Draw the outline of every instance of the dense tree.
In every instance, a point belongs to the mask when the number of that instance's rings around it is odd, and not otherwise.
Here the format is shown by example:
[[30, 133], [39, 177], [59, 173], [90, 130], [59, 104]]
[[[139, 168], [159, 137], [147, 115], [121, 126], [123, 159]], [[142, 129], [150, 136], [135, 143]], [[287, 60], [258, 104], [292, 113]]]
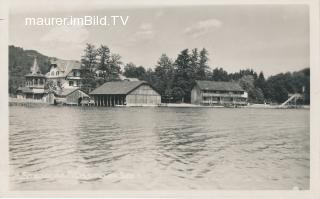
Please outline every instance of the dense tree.
[[158, 61], [156, 66], [154, 70], [154, 76], [153, 81], [154, 85], [157, 90], [163, 97], [163, 101], [165, 101], [172, 98], [171, 93], [172, 95], [171, 91], [173, 83], [173, 79], [174, 71], [173, 62], [166, 54], [162, 54], [159, 60]]
[[239, 81], [240, 86], [248, 93], [248, 100], [249, 102], [258, 103], [263, 103], [264, 101], [264, 97], [263, 92], [260, 88], [256, 88], [254, 84], [254, 76], [250, 75], [244, 75]]
[[228, 71], [226, 71], [221, 68], [215, 68], [212, 72], [211, 80], [216, 81], [230, 81], [230, 78], [227, 72]]
[[146, 77], [146, 71], [144, 67], [140, 66], [138, 67], [134, 64], [130, 62], [131, 63], [129, 63], [125, 65], [123, 75], [129, 78], [136, 78], [140, 80], [144, 80]]
[[182, 89], [184, 93], [184, 95], [181, 100], [183, 102], [190, 102], [191, 98], [191, 96], [190, 98], [192, 86], [194, 85], [196, 76], [195, 75], [195, 68], [192, 67], [192, 60], [188, 49], [185, 49], [179, 54], [175, 62], [175, 68], [174, 83], [173, 87], [178, 87]]
[[197, 69], [197, 80], [204, 80], [208, 79], [209, 74], [208, 57], [208, 51], [204, 48], [200, 51], [199, 58], [199, 63], [198, 63], [199, 65]]
[[121, 60], [121, 56], [118, 54], [111, 54], [111, 56], [109, 62], [109, 68], [107, 72], [107, 77], [108, 81], [117, 80], [119, 77], [120, 72], [121, 74], [121, 65], [123, 64]]
[[97, 53], [99, 61], [97, 65], [97, 68], [103, 72], [102, 75], [103, 78], [106, 79], [107, 79], [107, 74], [108, 74], [110, 69], [109, 65], [110, 61], [110, 50], [107, 46], [103, 45], [102, 45], [97, 49]]
[[82, 56], [81, 63], [81, 87], [84, 91], [88, 93], [93, 90], [96, 86], [97, 84], [95, 78], [95, 71], [94, 71], [97, 66], [97, 57], [98, 53], [94, 45], [90, 44], [87, 44], [85, 49], [84, 51], [84, 55]]
[[246, 69], [244, 70], [240, 70], [239, 72], [231, 73], [227, 76], [229, 76], [229, 79], [235, 80], [239, 80], [240, 79], [244, 76], [249, 75], [253, 76], [254, 80], [257, 79], [257, 75], [258, 76], [256, 72], [254, 71], [252, 70], [254, 69]]

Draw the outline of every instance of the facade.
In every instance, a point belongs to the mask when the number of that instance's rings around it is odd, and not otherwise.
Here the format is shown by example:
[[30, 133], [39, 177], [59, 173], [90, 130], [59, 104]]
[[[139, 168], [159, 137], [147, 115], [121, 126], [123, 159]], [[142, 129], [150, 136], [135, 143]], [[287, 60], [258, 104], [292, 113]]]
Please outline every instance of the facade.
[[117, 105], [124, 106], [155, 106], [161, 104], [161, 97], [159, 93], [150, 85], [146, 82], [142, 81], [117, 81], [115, 82], [108, 82], [99, 87], [91, 92], [90, 95], [94, 98], [95, 106], [119, 106]]
[[29, 74], [25, 75], [25, 84], [23, 87], [19, 87], [17, 90], [17, 98], [20, 99], [29, 99], [41, 101], [45, 101], [48, 92], [45, 88], [46, 81], [46, 77], [42, 74], [41, 73], [39, 67], [37, 63], [37, 59], [35, 57], [33, 65], [31, 68], [31, 72]]
[[50, 61], [51, 63], [50, 70], [46, 75], [48, 81], [51, 81], [60, 88], [63, 89], [79, 88], [80, 86], [80, 74], [81, 64], [79, 61], [69, 60], [54, 59]]
[[207, 81], [197, 81], [191, 92], [191, 102], [192, 104], [212, 106], [243, 106], [247, 105], [247, 101], [248, 95], [241, 87], [238, 83], [234, 82], [227, 82]]

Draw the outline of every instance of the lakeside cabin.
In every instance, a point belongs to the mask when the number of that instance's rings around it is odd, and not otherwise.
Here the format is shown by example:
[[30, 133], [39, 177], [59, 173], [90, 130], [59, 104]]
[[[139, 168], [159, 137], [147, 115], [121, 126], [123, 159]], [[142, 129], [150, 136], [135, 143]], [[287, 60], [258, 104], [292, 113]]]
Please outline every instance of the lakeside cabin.
[[95, 106], [156, 106], [161, 104], [161, 96], [151, 85], [144, 81], [118, 81], [114, 82], [109, 82], [105, 83], [91, 92], [90, 95], [94, 98]]
[[247, 106], [248, 93], [244, 91], [238, 83], [234, 82], [228, 82], [208, 81], [197, 81], [191, 92], [191, 102], [192, 104], [208, 106]]

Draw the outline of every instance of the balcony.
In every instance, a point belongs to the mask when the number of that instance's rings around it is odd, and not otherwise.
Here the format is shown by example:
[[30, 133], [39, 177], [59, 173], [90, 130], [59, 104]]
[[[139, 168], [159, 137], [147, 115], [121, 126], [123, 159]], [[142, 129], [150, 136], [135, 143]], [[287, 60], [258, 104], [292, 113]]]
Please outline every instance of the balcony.
[[244, 94], [237, 94], [221, 93], [202, 93], [202, 96], [205, 97], [233, 97], [242, 98], [240, 97], [246, 98], [246, 95]]

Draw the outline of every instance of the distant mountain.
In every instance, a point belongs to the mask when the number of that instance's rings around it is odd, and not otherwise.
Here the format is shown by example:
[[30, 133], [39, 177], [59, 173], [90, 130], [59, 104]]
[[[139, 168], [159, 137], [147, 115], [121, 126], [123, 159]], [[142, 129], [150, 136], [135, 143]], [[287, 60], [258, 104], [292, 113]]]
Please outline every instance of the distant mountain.
[[24, 84], [25, 78], [24, 76], [30, 72], [30, 69], [33, 64], [34, 58], [35, 57], [37, 57], [37, 61], [41, 71], [44, 74], [48, 72], [49, 71], [50, 63], [50, 59], [54, 58], [42, 54], [34, 50], [24, 50], [23, 48], [10, 45], [9, 48], [9, 93], [11, 94], [15, 94], [18, 87]]

